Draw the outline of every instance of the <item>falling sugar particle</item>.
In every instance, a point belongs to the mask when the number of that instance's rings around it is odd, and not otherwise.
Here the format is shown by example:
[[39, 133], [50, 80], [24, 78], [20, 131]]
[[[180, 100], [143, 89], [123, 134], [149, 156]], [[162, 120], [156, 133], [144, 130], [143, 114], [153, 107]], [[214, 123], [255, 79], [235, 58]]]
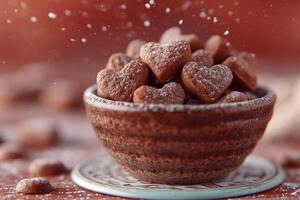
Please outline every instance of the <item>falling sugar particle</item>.
[[220, 9], [223, 9], [224, 6], [221, 4], [217, 7]]
[[222, 34], [226, 36], [227, 34], [228, 36], [230, 32], [227, 30]]
[[144, 26], [147, 27], [151, 26], [151, 25], [150, 21], [146, 20], [145, 22], [144, 20]]
[[70, 38], [71, 43], [72, 42], [76, 42], [76, 40], [74, 38]]
[[218, 22], [218, 18], [217, 17], [213, 17], [213, 22], [216, 23]]
[[213, 15], [214, 14], [214, 10], [213, 9], [209, 9], [208, 12], [208, 14]]
[[64, 14], [67, 16], [71, 16], [72, 14], [72, 12], [70, 10], [66, 9], [65, 11], [64, 9]]
[[105, 32], [108, 30], [107, 26], [104, 26], [104, 24], [101, 28], [102, 31]]
[[22, 2], [21, 0], [20, 5], [22, 9], [27, 9], [28, 7], [27, 3], [23, 1]]
[[154, 5], [155, 3], [155, 1], [154, 0], [150, 0], [149, 3], [150, 5]]
[[150, 7], [152, 6], [148, 3], [145, 3], [145, 7], [148, 9], [152, 8]]
[[134, 24], [130, 21], [129, 21], [126, 23], [127, 27], [132, 27], [133, 25]]
[[81, 38], [81, 42], [84, 43], [88, 42], [87, 41], [87, 39], [85, 38]]
[[201, 18], [206, 18], [207, 14], [205, 13], [207, 12], [201, 11], [199, 15]]
[[49, 18], [52, 19], [56, 19], [57, 17], [56, 13], [52, 12], [49, 12], [48, 15]]
[[18, 13], [18, 9], [14, 9], [14, 13], [17, 14]]
[[84, 17], [88, 17], [88, 13], [84, 11], [80, 14]]
[[165, 9], [166, 14], [167, 13], [170, 13], [171, 9], [169, 7]]
[[36, 16], [32, 16], [30, 19], [30, 20], [32, 23], [36, 23], [38, 19], [37, 18]]
[[62, 26], [61, 31], [66, 31], [66, 29], [67, 28], [63, 27]]
[[180, 20], [179, 20], [178, 24], [181, 24], [179, 25], [183, 24], [183, 19], [182, 19]]
[[6, 23], [9, 24], [13, 23], [12, 22], [12, 20], [10, 19], [6, 19]]
[[234, 15], [233, 14], [233, 11], [230, 10], [230, 12], [229, 10], [227, 14], [230, 16]]
[[87, 25], [86, 23], [86, 27], [89, 29], [93, 28], [92, 27], [92, 25], [88, 23]]
[[241, 22], [240, 21], [240, 18], [236, 18], [235, 21], [237, 23]]
[[128, 7], [124, 4], [120, 5], [120, 8], [124, 10], [128, 9], [126, 8]]
[[209, 21], [210, 19], [211, 21], [211, 17], [209, 15], [206, 19]]

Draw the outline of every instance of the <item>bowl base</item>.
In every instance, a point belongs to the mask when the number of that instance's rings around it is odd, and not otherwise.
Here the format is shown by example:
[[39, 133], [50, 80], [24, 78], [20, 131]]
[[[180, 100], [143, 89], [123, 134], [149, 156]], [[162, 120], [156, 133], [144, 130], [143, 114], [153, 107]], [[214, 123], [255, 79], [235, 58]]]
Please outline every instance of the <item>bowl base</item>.
[[241, 196], [261, 192], [272, 188], [280, 184], [284, 179], [284, 173], [281, 167], [277, 166], [265, 159], [254, 156], [249, 156], [245, 161], [242, 166], [224, 178], [215, 182], [192, 185], [178, 185], [152, 184], [140, 181], [121, 168], [110, 156], [102, 152], [101, 155], [77, 165], [73, 170], [71, 176], [73, 181], [78, 185], [88, 190], [94, 191], [94, 192], [123, 197], [149, 199], [211, 199]]

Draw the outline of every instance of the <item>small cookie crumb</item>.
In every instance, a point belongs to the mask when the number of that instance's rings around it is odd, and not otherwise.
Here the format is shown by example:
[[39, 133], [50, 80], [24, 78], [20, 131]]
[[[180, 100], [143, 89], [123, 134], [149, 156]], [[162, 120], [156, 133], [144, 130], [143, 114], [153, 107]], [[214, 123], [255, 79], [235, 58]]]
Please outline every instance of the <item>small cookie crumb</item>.
[[17, 183], [16, 187], [16, 191], [17, 193], [30, 194], [44, 194], [49, 193], [54, 190], [54, 189], [48, 180], [49, 179], [46, 179], [41, 177], [37, 177], [35, 178], [23, 179]]

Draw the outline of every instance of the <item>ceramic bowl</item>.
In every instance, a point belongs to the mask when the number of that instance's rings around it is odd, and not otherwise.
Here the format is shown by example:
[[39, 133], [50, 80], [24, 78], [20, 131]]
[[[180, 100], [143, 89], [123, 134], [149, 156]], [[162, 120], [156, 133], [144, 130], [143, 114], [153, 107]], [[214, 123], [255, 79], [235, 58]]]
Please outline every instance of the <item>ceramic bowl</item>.
[[107, 150], [123, 168], [140, 180], [153, 183], [178, 184], [196, 184], [222, 178], [240, 166], [253, 149], [263, 134], [272, 115], [276, 96], [271, 90], [261, 87], [254, 91], [258, 98], [248, 101], [236, 103], [197, 105], [183, 105], [175, 104], [171, 105], [157, 104], [136, 104], [109, 100], [96, 96], [96, 87], [92, 86], [85, 91], [84, 98], [88, 118], [91, 123], [98, 138], [103, 143]]

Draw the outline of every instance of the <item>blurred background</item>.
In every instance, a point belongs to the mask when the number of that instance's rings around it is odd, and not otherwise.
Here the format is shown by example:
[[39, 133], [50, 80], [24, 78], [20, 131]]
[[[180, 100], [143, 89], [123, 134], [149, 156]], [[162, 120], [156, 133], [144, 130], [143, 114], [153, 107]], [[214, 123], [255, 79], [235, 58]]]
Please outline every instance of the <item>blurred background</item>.
[[259, 82], [270, 87], [278, 93], [278, 99], [273, 120], [268, 129], [267, 139], [291, 139], [300, 138], [298, 119], [300, 115], [300, 55], [300, 0], [216, 0], [212, 1], [206, 0], [171, 0], [48, 0], [41, 1], [27, 0], [1, 0], [0, 5], [0, 124], [6, 124], [15, 120], [37, 116], [50, 112], [72, 111], [75, 109], [84, 110], [81, 101], [82, 92], [87, 86], [95, 83], [96, 73], [105, 66], [109, 55], [116, 52], [124, 52], [127, 44], [131, 40], [138, 38], [150, 41], [157, 41], [164, 30], [172, 26], [178, 26], [186, 33], [195, 33], [204, 40], [213, 34], [221, 34], [230, 41], [236, 49], [250, 51], [257, 55], [259, 66]]

